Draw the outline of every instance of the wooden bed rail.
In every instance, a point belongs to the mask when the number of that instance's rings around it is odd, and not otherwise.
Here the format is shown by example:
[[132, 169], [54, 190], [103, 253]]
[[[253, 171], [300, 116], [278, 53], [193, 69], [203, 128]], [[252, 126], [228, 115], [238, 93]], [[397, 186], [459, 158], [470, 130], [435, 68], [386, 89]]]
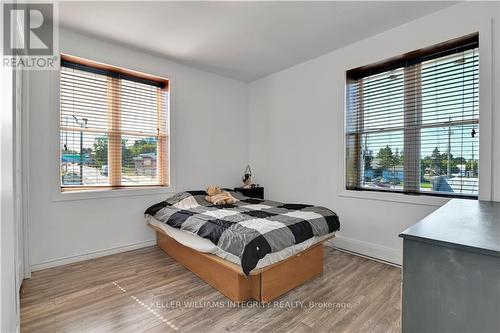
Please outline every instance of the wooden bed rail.
[[158, 246], [166, 253], [192, 272], [233, 301], [240, 302], [252, 299], [264, 302], [268, 302], [282, 295], [290, 290], [319, 275], [323, 272], [323, 243], [326, 239], [299, 253], [274, 264], [252, 271], [249, 276], [245, 276], [240, 266], [223, 259], [215, 255], [197, 251], [181, 244], [157, 227], [150, 225], [156, 232]]

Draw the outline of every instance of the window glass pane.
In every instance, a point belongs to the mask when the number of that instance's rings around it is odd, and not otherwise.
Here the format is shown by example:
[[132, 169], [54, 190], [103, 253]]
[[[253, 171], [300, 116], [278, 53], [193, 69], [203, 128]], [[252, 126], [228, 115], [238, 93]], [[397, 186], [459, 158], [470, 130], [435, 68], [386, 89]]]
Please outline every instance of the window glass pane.
[[157, 93], [159, 88], [149, 85], [126, 80], [122, 80], [121, 87], [121, 130], [125, 132], [144, 133], [155, 135], [157, 133], [158, 123], [158, 113]]
[[122, 185], [156, 185], [160, 183], [158, 175], [158, 163], [157, 154], [158, 146], [156, 137], [142, 137], [122, 136]]
[[60, 127], [79, 127], [84, 123], [83, 119], [87, 119], [86, 123], [84, 124], [86, 128], [103, 131], [107, 130], [107, 76], [62, 67], [60, 79], [61, 83], [60, 102], [61, 106]]
[[61, 177], [61, 184], [64, 186], [76, 186], [81, 185], [86, 186], [109, 185], [107, 163], [108, 158], [107, 137], [106, 133], [95, 133], [75, 131], [66, 131], [62, 130], [60, 139], [61, 145], [60, 159]]
[[422, 123], [424, 127], [421, 131], [421, 150], [420, 191], [425, 192], [431, 192], [462, 195], [478, 195], [479, 128], [479, 62], [478, 50], [474, 49], [422, 63]]
[[403, 165], [404, 161], [403, 142], [403, 131], [392, 131], [390, 132], [379, 132], [363, 135], [362, 154], [362, 185], [367, 188], [386, 190], [403, 190], [404, 180], [404, 176]]
[[61, 82], [60, 101], [60, 170], [62, 186], [84, 186], [109, 185], [107, 174], [107, 77], [103, 75], [62, 67], [60, 78]]
[[479, 57], [476, 49], [426, 62], [422, 64], [422, 124], [427, 124], [460, 120], [461, 121], [477, 120], [479, 115]]
[[421, 155], [420, 188], [422, 192], [443, 192], [448, 194], [469, 195], [478, 195], [478, 176], [479, 144], [478, 125], [459, 125], [455, 126], [423, 129], [421, 133]]
[[363, 130], [368, 131], [382, 128], [386, 129], [395, 128], [402, 128], [404, 119], [404, 80], [403, 69], [398, 69], [393, 71], [371, 76], [363, 79], [363, 91], [362, 95], [363, 115]]

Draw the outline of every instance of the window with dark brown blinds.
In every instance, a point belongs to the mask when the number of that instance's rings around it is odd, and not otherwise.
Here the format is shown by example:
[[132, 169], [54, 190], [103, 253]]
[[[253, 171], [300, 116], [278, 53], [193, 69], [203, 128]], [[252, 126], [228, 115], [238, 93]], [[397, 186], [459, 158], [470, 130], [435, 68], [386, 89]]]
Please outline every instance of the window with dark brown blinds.
[[62, 56], [60, 76], [60, 161], [61, 187], [66, 190], [105, 187], [113, 188], [135, 186], [165, 186], [169, 184], [168, 137], [168, 80], [111, 66], [93, 62], [70, 56]]
[[347, 72], [346, 149], [346, 188], [350, 190], [369, 190], [467, 197], [478, 197], [479, 125], [479, 69], [478, 34], [473, 34], [458, 39], [420, 50], [373, 65], [357, 68]]

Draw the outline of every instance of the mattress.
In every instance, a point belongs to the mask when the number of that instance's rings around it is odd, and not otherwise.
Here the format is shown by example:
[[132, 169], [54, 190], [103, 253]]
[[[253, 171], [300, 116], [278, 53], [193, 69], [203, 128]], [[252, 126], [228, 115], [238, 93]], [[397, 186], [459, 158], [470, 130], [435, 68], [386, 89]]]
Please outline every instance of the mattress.
[[[232, 254], [221, 249], [209, 240], [201, 237], [194, 233], [172, 227], [155, 219], [153, 216], [147, 215], [146, 218], [146, 223], [162, 230], [169, 236], [181, 244], [185, 246], [200, 252], [213, 254], [219, 257], [229, 261], [241, 267], [241, 262], [240, 258]], [[333, 236], [336, 233], [334, 232], [321, 236], [316, 236], [308, 239], [303, 242], [288, 247], [277, 252], [269, 253], [257, 263], [256, 269], [262, 268], [273, 264], [293, 256], [322, 241]]]
[[284, 253], [297, 252], [292, 250], [296, 244], [300, 248], [309, 246], [317, 241], [317, 237], [328, 237], [340, 229], [340, 222], [338, 216], [331, 210], [325, 207], [304, 204], [286, 203], [255, 198], [248, 198], [237, 192], [228, 191], [237, 200], [231, 204], [215, 205], [206, 200], [206, 192], [201, 190], [179, 192], [170, 197], [147, 208], [145, 214], [153, 217], [158, 221], [171, 227], [197, 235], [209, 241], [225, 253], [218, 254], [231, 261], [232, 256], [237, 256], [244, 274], [248, 275], [266, 255], [281, 252]]

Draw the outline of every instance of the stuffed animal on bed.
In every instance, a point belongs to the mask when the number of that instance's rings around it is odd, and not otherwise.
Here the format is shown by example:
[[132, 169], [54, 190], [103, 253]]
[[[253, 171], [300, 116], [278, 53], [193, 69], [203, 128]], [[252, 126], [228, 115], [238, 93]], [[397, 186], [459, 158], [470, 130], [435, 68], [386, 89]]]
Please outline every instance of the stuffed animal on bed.
[[226, 191], [222, 191], [219, 186], [210, 186], [206, 189], [206, 193], [209, 195], [205, 197], [207, 201], [215, 205], [221, 205], [232, 204], [236, 202], [237, 200], [230, 193]]

